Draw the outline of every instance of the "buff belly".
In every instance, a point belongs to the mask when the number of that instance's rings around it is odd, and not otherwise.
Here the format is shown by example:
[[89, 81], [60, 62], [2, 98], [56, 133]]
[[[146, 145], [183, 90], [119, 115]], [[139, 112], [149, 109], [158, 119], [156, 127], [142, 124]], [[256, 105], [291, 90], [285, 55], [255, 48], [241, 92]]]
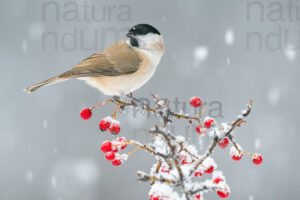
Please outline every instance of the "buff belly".
[[137, 50], [139, 53], [143, 61], [140, 65], [140, 68], [136, 72], [119, 76], [110, 76], [88, 77], [86, 80], [88, 84], [96, 88], [106, 95], [115, 96], [123, 96], [140, 88], [152, 77], [156, 70], [158, 64], [163, 54], [163, 51], [155, 51]]
[[96, 88], [106, 95], [115, 96], [123, 96], [138, 89], [144, 85], [153, 75], [156, 69], [156, 67], [157, 66], [149, 65], [140, 69], [136, 72], [132, 74], [128, 74], [120, 76], [108, 76], [94, 77], [90, 77], [86, 80], [88, 84]]

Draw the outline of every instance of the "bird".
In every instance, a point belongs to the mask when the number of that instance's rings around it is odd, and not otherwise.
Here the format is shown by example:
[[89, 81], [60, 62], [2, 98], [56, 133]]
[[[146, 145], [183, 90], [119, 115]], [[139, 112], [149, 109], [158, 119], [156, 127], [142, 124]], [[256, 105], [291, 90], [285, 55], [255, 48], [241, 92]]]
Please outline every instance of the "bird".
[[48, 79], [33, 85], [25, 89], [29, 94], [44, 86], [72, 79], [77, 79], [86, 81], [87, 84], [97, 89], [105, 95], [112, 96], [121, 96], [128, 95], [140, 88], [146, 83], [147, 83], [154, 74], [161, 59], [164, 54], [165, 50], [163, 38], [160, 32], [152, 26], [148, 24], [138, 24], [129, 29], [126, 35], [128, 40], [121, 40], [113, 44], [104, 50], [93, 54], [79, 63], [71, 69], [57, 76]]

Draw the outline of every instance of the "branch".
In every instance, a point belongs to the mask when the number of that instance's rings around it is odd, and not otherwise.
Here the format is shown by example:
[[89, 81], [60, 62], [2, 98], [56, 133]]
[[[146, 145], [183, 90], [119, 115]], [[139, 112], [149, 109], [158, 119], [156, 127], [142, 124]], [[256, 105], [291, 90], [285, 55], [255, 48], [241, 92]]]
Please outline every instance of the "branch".
[[[253, 102], [251, 99], [250, 102], [248, 106], [248, 109], [244, 112], [243, 112], [241, 116], [233, 122], [231, 127], [225, 135], [225, 136], [229, 138], [235, 147], [239, 152], [241, 152], [238, 147], [236, 143], [234, 142], [231, 134], [232, 132], [235, 128], [240, 126], [244, 121], [243, 119], [249, 115], [252, 109], [252, 106]], [[213, 151], [217, 144], [220, 140], [221, 139], [216, 136], [215, 136], [212, 143], [211, 144], [203, 157], [197, 161], [193, 169], [193, 170], [190, 171], [190, 175], [194, 173], [197, 169], [204, 161], [207, 158], [211, 155]]]
[[[115, 123], [117, 117], [115, 112], [119, 109], [123, 110], [127, 107], [138, 107], [142, 104], [142, 109], [156, 115], [161, 121], [160, 127], [156, 125], [148, 131], [155, 137], [161, 138], [161, 140], [155, 140], [147, 145], [133, 140], [118, 143], [114, 144], [122, 146], [118, 151], [123, 150], [125, 145], [134, 145], [138, 147], [129, 153], [126, 158], [136, 152], [137, 150], [142, 149], [156, 156], [157, 164], [152, 167], [151, 176], [143, 172], [137, 172], [138, 180], [143, 181], [150, 181], [150, 185], [152, 185], [156, 182], [158, 182], [180, 187], [184, 195], [186, 200], [193, 198], [195, 194], [208, 190], [221, 191], [227, 191], [224, 175], [221, 185], [211, 184], [213, 180], [203, 183], [193, 183], [193, 179], [194, 173], [198, 170], [199, 166], [206, 167], [203, 164], [212, 154], [219, 141], [224, 137], [228, 138], [239, 152], [253, 156], [255, 155], [242, 151], [234, 140], [232, 133], [236, 127], [240, 127], [242, 123], [247, 122], [243, 119], [248, 116], [252, 109], [252, 101], [251, 99], [247, 109], [240, 114], [236, 120], [234, 120], [226, 130], [222, 129], [222, 131], [227, 131], [221, 136], [215, 134], [210, 145], [202, 156], [195, 152], [187, 142], [188, 138], [184, 138], [180, 136], [173, 135], [171, 132], [167, 131], [168, 124], [173, 123], [170, 118], [174, 117], [180, 119], [187, 119], [191, 124], [193, 120], [197, 122], [200, 127], [204, 127], [200, 122], [200, 116], [204, 111], [195, 116], [183, 113], [177, 113], [172, 111], [167, 104], [167, 99], [160, 99], [157, 95], [153, 95], [154, 100], [154, 104], [150, 106], [131, 96], [132, 101], [128, 102], [124, 101], [117, 97], [104, 102], [96, 106], [92, 107], [92, 109], [96, 108], [110, 102], [117, 104], [114, 114], [112, 116], [114, 119], [113, 123]], [[169, 170], [172, 170], [171, 177], [167, 176], [164, 175], [165, 171], [160, 169], [165, 166], [169, 166]], [[183, 159], [188, 159], [192, 162], [183, 162], [180, 160], [182, 156], [186, 157]], [[120, 165], [125, 159], [121, 162], [111, 163], [116, 166]], [[162, 145], [163, 152], [160, 150], [161, 146]], [[121, 157], [118, 153], [115, 155]], [[193, 98], [193, 102], [197, 98]], [[197, 101], [201, 101], [198, 97]], [[103, 151], [105, 152], [105, 146]], [[189, 165], [186, 167], [183, 165]], [[194, 187], [190, 187], [194, 184]], [[103, 129], [108, 129], [104, 127]]]
[[157, 181], [159, 182], [172, 184], [177, 185], [178, 183], [176, 181], [168, 179], [162, 178], [155, 176], [151, 176], [144, 173], [145, 172], [138, 171], [137, 174], [138, 178], [139, 176], [138, 180], [141, 181], [145, 182], [148, 181], [153, 181], [151, 182], [155, 181], [153, 182]]

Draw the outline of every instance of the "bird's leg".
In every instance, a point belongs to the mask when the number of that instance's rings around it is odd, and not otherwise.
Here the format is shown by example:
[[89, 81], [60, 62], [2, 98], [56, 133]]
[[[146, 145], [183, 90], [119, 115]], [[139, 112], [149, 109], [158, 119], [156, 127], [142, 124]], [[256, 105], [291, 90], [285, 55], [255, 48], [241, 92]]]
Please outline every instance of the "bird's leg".
[[116, 103], [119, 99], [120, 101], [120, 97], [118, 96], [113, 96], [112, 98]]

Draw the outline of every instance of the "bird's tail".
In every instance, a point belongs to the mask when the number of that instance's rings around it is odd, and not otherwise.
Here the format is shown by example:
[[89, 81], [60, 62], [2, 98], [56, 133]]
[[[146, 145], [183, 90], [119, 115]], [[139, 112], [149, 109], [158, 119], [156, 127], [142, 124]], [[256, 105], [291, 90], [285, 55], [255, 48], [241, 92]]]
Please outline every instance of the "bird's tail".
[[41, 82], [33, 85], [25, 89], [25, 91], [28, 91], [26, 92], [31, 93], [35, 91], [41, 87], [52, 84], [57, 83], [68, 79], [64, 78], [62, 78], [58, 76], [56, 77], [54, 77]]
[[104, 72], [95, 71], [94, 69], [91, 69], [87, 67], [76, 67], [60, 75], [46, 80], [39, 83], [33, 85], [25, 89], [25, 91], [27, 91], [29, 93], [36, 91], [38, 89], [43, 86], [48, 85], [75, 78], [76, 79], [85, 78], [91, 76], [100, 76], [104, 74]]

